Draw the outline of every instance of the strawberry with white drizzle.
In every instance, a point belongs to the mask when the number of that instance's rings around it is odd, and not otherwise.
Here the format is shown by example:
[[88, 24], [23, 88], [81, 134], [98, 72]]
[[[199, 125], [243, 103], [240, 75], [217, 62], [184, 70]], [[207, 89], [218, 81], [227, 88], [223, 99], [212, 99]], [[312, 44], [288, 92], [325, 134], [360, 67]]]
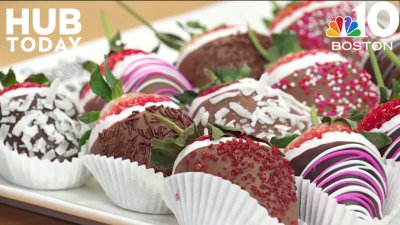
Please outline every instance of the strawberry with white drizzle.
[[359, 218], [367, 220], [383, 217], [383, 209], [388, 192], [388, 180], [377, 148], [362, 135], [354, 132], [348, 124], [342, 121], [332, 121], [316, 125], [293, 141], [286, 147], [285, 158], [290, 160], [290, 164], [293, 168], [296, 176], [300, 176], [314, 183], [331, 197], [335, 198], [339, 204], [344, 204], [349, 210], [353, 210]]
[[12, 84], [0, 91], [0, 107], [1, 111], [0, 128], [0, 145], [6, 149], [16, 151], [20, 154], [25, 154], [29, 157], [36, 157], [40, 159], [47, 159], [51, 161], [72, 161], [73, 158], [78, 156], [78, 141], [82, 134], [85, 127], [77, 118], [78, 113], [73, 103], [61, 95], [57, 94], [57, 88], [60, 83], [57, 79], [50, 87], [41, 84], [29, 82], [18, 83]]
[[[337, 37], [331, 38], [326, 36], [326, 31], [330, 22], [335, 20], [339, 15], [343, 18], [349, 16], [355, 20], [355, 16], [352, 10], [356, 7], [351, 2], [345, 1], [301, 1], [297, 2], [294, 2], [285, 7], [272, 19], [270, 27], [272, 33], [280, 33], [287, 29], [297, 36], [301, 46], [304, 49], [322, 49], [331, 50], [332, 48], [331, 44], [333, 41], [338, 42], [359, 42], [372, 41], [375, 37], [366, 25], [366, 35], [369, 37]], [[357, 49], [347, 50], [342, 50], [338, 52], [358, 65], [362, 67], [360, 59], [367, 55], [366, 49], [363, 45], [361, 50]]]
[[193, 101], [190, 107], [189, 114], [193, 119], [195, 123], [201, 127], [205, 127], [207, 123], [217, 124], [232, 127], [239, 128], [245, 131], [247, 135], [252, 135], [261, 139], [268, 140], [274, 136], [282, 136], [295, 133], [299, 134], [307, 129], [311, 125], [311, 120], [309, 115], [310, 109], [299, 102], [292, 96], [278, 89], [273, 89], [267, 85], [268, 74], [266, 74], [258, 81], [250, 78], [246, 78], [232, 83], [215, 87], [204, 91]]
[[[121, 42], [119, 33], [110, 39], [111, 36], [108, 23], [104, 13], [102, 13], [103, 24], [108, 38], [110, 50], [108, 57], [107, 66], [103, 62], [100, 66], [100, 72], [104, 75], [108, 69], [119, 79], [121, 79], [124, 93], [137, 92], [162, 95], [170, 97], [176, 94], [179, 94], [186, 90], [193, 90], [192, 86], [183, 75], [179, 72], [177, 68], [154, 54], [137, 49], [124, 49], [125, 45]], [[102, 99], [96, 96], [90, 89], [90, 84], [87, 84], [83, 89], [81, 93], [81, 109], [86, 112], [100, 110], [104, 107], [105, 103]]]
[[[176, 94], [181, 93], [186, 90], [191, 90], [193, 87], [179, 71], [174, 66], [155, 55], [150, 53], [135, 49], [126, 49], [111, 53], [108, 57], [108, 67], [116, 77], [122, 81], [124, 93], [137, 92], [152, 94], [152, 93], [171, 97]], [[81, 92], [81, 106], [85, 112], [99, 110], [105, 105], [105, 102], [96, 96], [90, 89], [90, 85], [88, 83]], [[104, 75], [104, 62], [100, 66], [100, 70]]]
[[310, 107], [314, 105], [317, 107], [319, 115], [326, 116], [338, 116], [347, 115], [350, 110], [361, 110], [374, 107], [378, 103], [379, 97], [376, 86], [371, 82], [371, 76], [365, 71], [357, 68], [347, 59], [337, 54], [324, 50], [316, 49], [314, 50], [305, 50], [300, 52], [287, 55], [280, 59], [267, 69], [269, 76], [269, 85], [280, 89], [292, 95], [299, 101], [304, 103]]
[[[92, 85], [92, 90], [105, 100], [109, 100], [108, 105], [97, 115], [100, 117], [91, 133], [88, 144], [88, 148], [91, 154], [115, 158], [128, 159], [132, 162], [136, 162], [140, 165], [144, 165], [148, 168], [154, 168], [156, 172], [163, 172], [165, 176], [170, 175], [171, 171], [155, 168], [149, 161], [152, 150], [150, 142], [152, 138], [164, 139], [175, 135], [176, 133], [158, 121], [154, 119], [154, 115], [158, 114], [170, 119], [183, 127], [189, 126], [192, 122], [189, 116], [167, 97], [154, 94], [134, 93], [130, 93], [123, 95], [121, 84], [112, 74], [104, 81], [98, 69], [91, 75], [91, 84], [97, 83], [104, 86]], [[103, 93], [106, 89], [110, 90], [109, 95]], [[91, 118], [88, 122], [93, 122], [96, 118]], [[93, 113], [88, 113], [87, 115], [93, 115]], [[83, 116], [83, 118], [90, 118], [87, 116]], [[117, 94], [118, 90], [122, 92]], [[114, 87], [111, 83], [115, 83]]]

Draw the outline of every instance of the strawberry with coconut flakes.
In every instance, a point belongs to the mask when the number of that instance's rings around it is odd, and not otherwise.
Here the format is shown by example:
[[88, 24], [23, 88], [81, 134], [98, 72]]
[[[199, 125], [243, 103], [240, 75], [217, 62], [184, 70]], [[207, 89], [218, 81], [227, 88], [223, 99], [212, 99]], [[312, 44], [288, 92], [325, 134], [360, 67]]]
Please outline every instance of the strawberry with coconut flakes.
[[[16, 151], [20, 154], [25, 154], [31, 157], [36, 157], [40, 159], [45, 159], [62, 162], [65, 160], [69, 161], [78, 156], [78, 141], [82, 134], [85, 127], [79, 122], [77, 110], [71, 101], [56, 93], [60, 81], [56, 81], [49, 87], [40, 83], [26, 82], [21, 83], [12, 83], [6, 84], [4, 89], [0, 91], [1, 125], [1, 135], [0, 142], [6, 149]], [[11, 69], [4, 80], [13, 75]]]
[[[334, 37], [336, 38], [327, 37], [326, 31], [330, 22], [335, 20], [339, 16], [351, 16], [355, 22], [355, 15], [353, 11], [354, 7], [353, 3], [345, 1], [310, 1], [306, 2], [295, 2], [290, 4], [281, 10], [271, 22], [270, 28], [272, 33], [280, 33], [287, 30], [291, 31], [300, 40], [300, 44], [303, 49], [323, 49], [330, 50], [332, 49], [331, 44], [333, 41], [342, 42], [350, 42], [371, 41], [375, 39], [375, 37], [366, 25], [366, 33], [367, 37]], [[362, 66], [360, 59], [367, 55], [367, 51], [363, 45], [361, 50], [352, 50], [348, 51], [342, 50], [338, 52], [355, 63], [359, 66]]]
[[300, 176], [314, 183], [325, 192], [336, 200], [339, 204], [343, 204], [350, 210], [355, 211], [357, 216], [362, 219], [369, 220], [383, 217], [383, 209], [388, 191], [388, 183], [386, 174], [377, 148], [362, 135], [352, 131], [350, 125], [340, 120], [333, 120], [322, 124], [316, 125], [297, 138], [288, 145], [285, 150], [285, 158], [289, 160], [296, 176]]
[[313, 50], [307, 50], [287, 55], [280, 59], [267, 69], [269, 76], [268, 84], [276, 88], [278, 88], [292, 95], [299, 101], [304, 103], [309, 106], [316, 105], [319, 115], [324, 116], [346, 116], [352, 110], [356, 110], [360, 111], [367, 108], [372, 108], [377, 105], [379, 98], [376, 87], [371, 80], [371, 76], [365, 71], [357, 68], [349, 61], [345, 58], [337, 54], [324, 50], [317, 49]]
[[264, 75], [259, 81], [250, 78], [246, 78], [232, 83], [214, 87], [201, 93], [195, 98], [190, 107], [189, 114], [197, 125], [203, 128], [209, 123], [239, 128], [245, 131], [247, 135], [252, 135], [261, 139], [268, 140], [274, 136], [282, 136], [295, 133], [299, 134], [306, 130], [311, 125], [311, 120], [309, 115], [310, 109], [299, 102], [292, 96], [278, 89], [271, 88], [267, 84], [268, 75]]

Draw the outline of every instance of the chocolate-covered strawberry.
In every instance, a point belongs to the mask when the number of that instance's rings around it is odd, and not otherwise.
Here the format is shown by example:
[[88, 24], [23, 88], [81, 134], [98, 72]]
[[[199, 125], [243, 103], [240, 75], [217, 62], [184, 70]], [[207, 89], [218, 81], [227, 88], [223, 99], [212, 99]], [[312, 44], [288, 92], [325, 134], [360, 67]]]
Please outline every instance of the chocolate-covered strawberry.
[[311, 120], [309, 115], [310, 109], [298, 101], [292, 96], [278, 89], [273, 89], [267, 85], [267, 81], [268, 75], [264, 75], [259, 81], [250, 78], [246, 78], [232, 83], [217, 86], [204, 91], [195, 98], [190, 107], [189, 114], [193, 119], [196, 124], [203, 128], [209, 123], [222, 125], [241, 129], [245, 131], [247, 135], [252, 135], [258, 138], [266, 140], [274, 136], [282, 136], [295, 133], [299, 134], [307, 129], [311, 125]]
[[[355, 6], [351, 2], [345, 1], [297, 1], [288, 5], [284, 8], [280, 10], [270, 23], [270, 28], [272, 33], [281, 33], [287, 29], [300, 40], [300, 44], [303, 49], [321, 49], [332, 50], [332, 42], [365, 42], [374, 40], [375, 36], [369, 30], [367, 25], [365, 32], [368, 37], [359, 37], [361, 33], [356, 24], [354, 10]], [[342, 50], [338, 52], [361, 67], [361, 60], [367, 52], [364, 44], [360, 49], [353, 48], [352, 50]], [[342, 25], [347, 33], [346, 37], [341, 37]]]
[[33, 82], [40, 81], [48, 83], [47, 79], [42, 75], [35, 75], [30, 77], [22, 83], [16, 83], [15, 75], [11, 69], [3, 78], [2, 83], [4, 89], [0, 91], [0, 107], [1, 111], [0, 122], [0, 144], [6, 149], [16, 151], [21, 154], [25, 154], [31, 157], [36, 157], [40, 159], [47, 159], [51, 161], [57, 160], [61, 162], [65, 160], [71, 161], [73, 157], [78, 157], [78, 141], [82, 134], [85, 126], [77, 118], [78, 114], [77, 110], [71, 101], [56, 92], [60, 81], [56, 81], [49, 87], [43, 84]]
[[154, 118], [154, 115], [161, 115], [173, 121], [184, 128], [190, 125], [192, 121], [189, 116], [167, 97], [153, 94], [133, 93], [123, 95], [121, 81], [117, 80], [111, 73], [106, 73], [106, 80], [102, 77], [98, 68], [91, 76], [91, 85], [93, 92], [101, 96], [104, 100], [109, 102], [101, 112], [91, 112], [82, 116], [81, 119], [89, 123], [100, 117], [91, 133], [88, 145], [91, 154], [96, 154], [109, 157], [127, 159], [140, 165], [144, 165], [148, 168], [154, 168], [156, 172], [163, 172], [165, 176], [169, 176], [172, 170], [167, 170], [159, 169], [149, 162], [152, 151], [150, 140], [154, 138], [162, 139], [174, 136], [175, 132]]
[[[191, 90], [192, 86], [183, 75], [179, 72], [177, 68], [154, 54], [137, 49], [124, 49], [124, 44], [121, 44], [120, 35], [118, 32], [113, 38], [110, 33], [108, 24], [103, 13], [103, 21], [107, 36], [109, 39], [110, 52], [108, 56], [107, 66], [103, 62], [100, 66], [101, 73], [104, 74], [109, 70], [119, 79], [121, 79], [124, 93], [139, 92], [153, 94], [153, 93], [170, 97], [176, 94], [179, 94], [186, 90]], [[105, 102], [91, 91], [89, 83], [87, 84], [81, 92], [81, 108], [86, 112], [100, 110], [104, 107]], [[88, 66], [89, 62], [85, 65]]]
[[269, 85], [280, 89], [294, 96], [298, 101], [303, 102], [310, 107], [314, 104], [317, 108], [320, 116], [343, 116], [348, 115], [351, 110], [356, 110], [361, 111], [364, 109], [372, 108], [377, 105], [379, 98], [376, 86], [372, 83], [370, 74], [363, 70], [356, 68], [355, 65], [345, 58], [335, 53], [324, 50], [314, 49], [316, 50], [305, 50], [300, 52], [287, 55], [283, 57], [268, 68], [267, 71], [269, 75]]
[[178, 132], [179, 136], [165, 140], [152, 139], [152, 145], [154, 150], [151, 158], [152, 162], [165, 168], [174, 168], [173, 174], [189, 172], [199, 172], [211, 174], [230, 181], [248, 192], [261, 206], [265, 207], [269, 215], [276, 218], [282, 223], [287, 225], [298, 224], [297, 217], [297, 202], [293, 169], [289, 166], [289, 162], [283, 158], [278, 148], [273, 147], [240, 134], [238, 130], [225, 130], [220, 127], [209, 124], [207, 126], [209, 130], [210, 136], [201, 136], [194, 125], [188, 128], [183, 130], [176, 124], [164, 118], [157, 116], [157, 118]]
[[375, 137], [383, 145], [387, 144], [388, 139], [384, 134], [378, 133], [363, 133], [363, 135], [352, 131], [351, 123], [347, 123], [345, 119], [334, 119], [324, 118], [322, 124], [316, 125], [297, 138], [288, 145], [285, 150], [285, 158], [290, 160], [290, 164], [293, 168], [296, 176], [300, 176], [314, 183], [325, 192], [332, 197], [340, 204], [344, 204], [349, 209], [354, 211], [359, 218], [369, 220], [383, 217], [383, 209], [388, 191], [388, 181], [377, 147], [364, 137]]
[[[372, 63], [376, 79], [380, 89], [381, 104], [376, 107], [368, 112], [359, 123], [357, 128], [359, 131], [363, 131], [382, 132], [389, 136], [392, 140], [392, 143], [388, 146], [384, 146], [379, 149], [382, 157], [386, 159], [393, 159], [396, 161], [400, 161], [400, 145], [399, 141], [400, 133], [400, 85], [396, 78], [392, 80], [392, 91], [390, 96], [388, 96], [387, 89], [385, 86], [383, 77], [377, 60], [374, 53], [369, 49], [370, 55], [370, 60]], [[392, 54], [394, 52], [388, 52]], [[399, 66], [400, 69], [400, 63]]]
[[[192, 38], [186, 41], [178, 36], [173, 34], [158, 32], [152, 25], [139, 15], [123, 2], [117, 2], [126, 10], [150, 29], [153, 31], [156, 36], [162, 43], [171, 48], [180, 51], [180, 55], [177, 62], [177, 67], [195, 87], [202, 87], [210, 81], [208, 77], [204, 75], [204, 69], [214, 70], [221, 67], [226, 67], [238, 70], [246, 65], [252, 68], [251, 77], [258, 79], [264, 70], [264, 65], [269, 61], [260, 53], [260, 49], [269, 48], [271, 45], [271, 39], [269, 34], [261, 31], [254, 32], [243, 26], [219, 26], [213, 29], [207, 30], [207, 27], [195, 21], [188, 21], [187, 26], [181, 25], [185, 30], [192, 30], [188, 32]], [[190, 32], [193, 30], [200, 30], [200, 32]]]

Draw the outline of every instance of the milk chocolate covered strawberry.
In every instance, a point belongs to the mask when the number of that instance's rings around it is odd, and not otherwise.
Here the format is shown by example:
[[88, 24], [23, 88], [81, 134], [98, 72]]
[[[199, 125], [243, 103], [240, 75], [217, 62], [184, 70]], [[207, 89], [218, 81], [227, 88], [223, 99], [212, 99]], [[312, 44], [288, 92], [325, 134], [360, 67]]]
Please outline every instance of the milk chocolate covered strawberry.
[[185, 128], [192, 123], [191, 118], [167, 97], [153, 94], [133, 93], [123, 95], [121, 81], [117, 80], [111, 73], [106, 73], [106, 80], [100, 75], [99, 68], [92, 74], [91, 85], [93, 91], [101, 96], [106, 101], [110, 101], [107, 105], [100, 113], [96, 112], [89, 113], [81, 117], [89, 123], [100, 117], [95, 127], [91, 133], [88, 145], [91, 154], [96, 154], [109, 157], [127, 159], [140, 165], [144, 165], [149, 168], [154, 168], [156, 172], [161, 171], [167, 176], [172, 172], [169, 170], [162, 170], [152, 165], [149, 161], [152, 150], [150, 143], [151, 138], [157, 138], [161, 139], [173, 136], [177, 134], [154, 118], [155, 114], [166, 117]]

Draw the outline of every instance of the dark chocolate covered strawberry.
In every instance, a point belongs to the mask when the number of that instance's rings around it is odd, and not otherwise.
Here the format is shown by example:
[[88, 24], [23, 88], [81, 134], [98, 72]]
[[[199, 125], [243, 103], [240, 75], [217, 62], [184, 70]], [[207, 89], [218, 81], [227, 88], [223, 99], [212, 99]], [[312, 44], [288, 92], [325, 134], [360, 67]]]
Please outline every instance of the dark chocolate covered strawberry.
[[[0, 91], [0, 107], [1, 111], [0, 122], [0, 144], [6, 149], [16, 151], [21, 154], [25, 154], [31, 157], [37, 157], [40, 159], [47, 159], [51, 161], [57, 160], [61, 162], [65, 160], [71, 161], [73, 157], [78, 157], [78, 142], [82, 134], [85, 127], [77, 118], [78, 114], [77, 110], [73, 103], [56, 92], [60, 81], [55, 81], [50, 87], [46, 85], [49, 81], [42, 75], [34, 75], [30, 77], [22, 83], [16, 83], [15, 75], [11, 69], [7, 75], [2, 75], [2, 84], [4, 89]], [[42, 83], [33, 83], [39, 81]]]
[[290, 160], [290, 164], [293, 168], [296, 176], [300, 176], [314, 183], [331, 197], [335, 198], [339, 204], [344, 204], [349, 210], [353, 210], [359, 218], [367, 220], [383, 217], [383, 209], [388, 191], [388, 183], [386, 174], [377, 147], [364, 137], [374, 137], [381, 140], [383, 145], [387, 144], [388, 138], [380, 133], [363, 133], [363, 135], [352, 131], [350, 123], [343, 119], [334, 119], [324, 118], [322, 124], [316, 125], [292, 141], [285, 149], [285, 158]]
[[372, 83], [370, 74], [363, 70], [356, 68], [355, 65], [345, 58], [338, 54], [324, 50], [318, 49], [313, 50], [306, 50], [296, 53], [289, 54], [281, 58], [267, 69], [269, 76], [269, 85], [280, 89], [294, 96], [298, 101], [303, 102], [310, 107], [313, 105], [317, 106], [319, 116], [347, 116], [351, 110], [356, 110], [360, 111], [375, 107], [379, 101], [378, 88]]
[[235, 129], [231, 130], [225, 130], [221, 127], [208, 124], [210, 136], [201, 136], [194, 125], [184, 130], [175, 124], [161, 117], [156, 117], [179, 133], [178, 137], [160, 141], [156, 139], [152, 140], [153, 151], [152, 160], [155, 164], [168, 168], [174, 168], [173, 174], [189, 172], [200, 172], [217, 176], [230, 181], [248, 192], [250, 196], [257, 200], [260, 205], [266, 208], [270, 216], [275, 217], [282, 223], [288, 225], [297, 224], [297, 201], [293, 173], [293, 169], [289, 166], [289, 162], [283, 158], [279, 149], [275, 147], [271, 147], [265, 143], [254, 140], [249, 137], [243, 136], [241, 131]]
[[100, 72], [98, 67], [91, 77], [91, 85], [93, 92], [102, 97], [104, 101], [108, 101], [107, 106], [100, 112], [92, 112], [80, 117], [87, 122], [92, 122], [98, 118], [100, 118], [91, 133], [88, 145], [91, 154], [96, 154], [109, 157], [117, 158], [128, 159], [132, 162], [136, 162], [140, 165], [144, 165], [148, 168], [154, 168], [156, 172], [163, 172], [165, 176], [169, 176], [172, 170], [167, 170], [159, 169], [149, 162], [152, 150], [150, 140], [154, 138], [162, 139], [174, 136], [175, 132], [154, 118], [154, 115], [161, 115], [173, 121], [183, 128], [189, 126], [192, 122], [189, 116], [167, 97], [153, 94], [135, 93], [131, 93], [123, 95], [121, 81], [115, 79], [112, 73], [107, 73], [105, 81]]
[[[204, 69], [214, 70], [221, 67], [226, 67], [238, 70], [246, 65], [252, 68], [251, 77], [258, 79], [264, 70], [264, 66], [268, 61], [259, 51], [259, 47], [268, 49], [271, 45], [271, 39], [269, 33], [259, 31], [255, 32], [251, 31], [244, 26], [219, 26], [213, 29], [207, 30], [207, 27], [195, 21], [189, 21], [186, 27], [180, 24], [185, 30], [200, 30], [201, 32], [189, 32], [191, 39], [187, 41], [173, 34], [159, 32], [139, 15], [123, 2], [118, 2], [121, 6], [155, 33], [156, 37], [165, 45], [173, 49], [180, 51], [180, 55], [177, 62], [177, 67], [195, 87], [201, 87], [210, 81], [204, 74]], [[253, 38], [249, 38], [249, 32], [253, 34]], [[256, 44], [253, 39], [257, 39]]]

